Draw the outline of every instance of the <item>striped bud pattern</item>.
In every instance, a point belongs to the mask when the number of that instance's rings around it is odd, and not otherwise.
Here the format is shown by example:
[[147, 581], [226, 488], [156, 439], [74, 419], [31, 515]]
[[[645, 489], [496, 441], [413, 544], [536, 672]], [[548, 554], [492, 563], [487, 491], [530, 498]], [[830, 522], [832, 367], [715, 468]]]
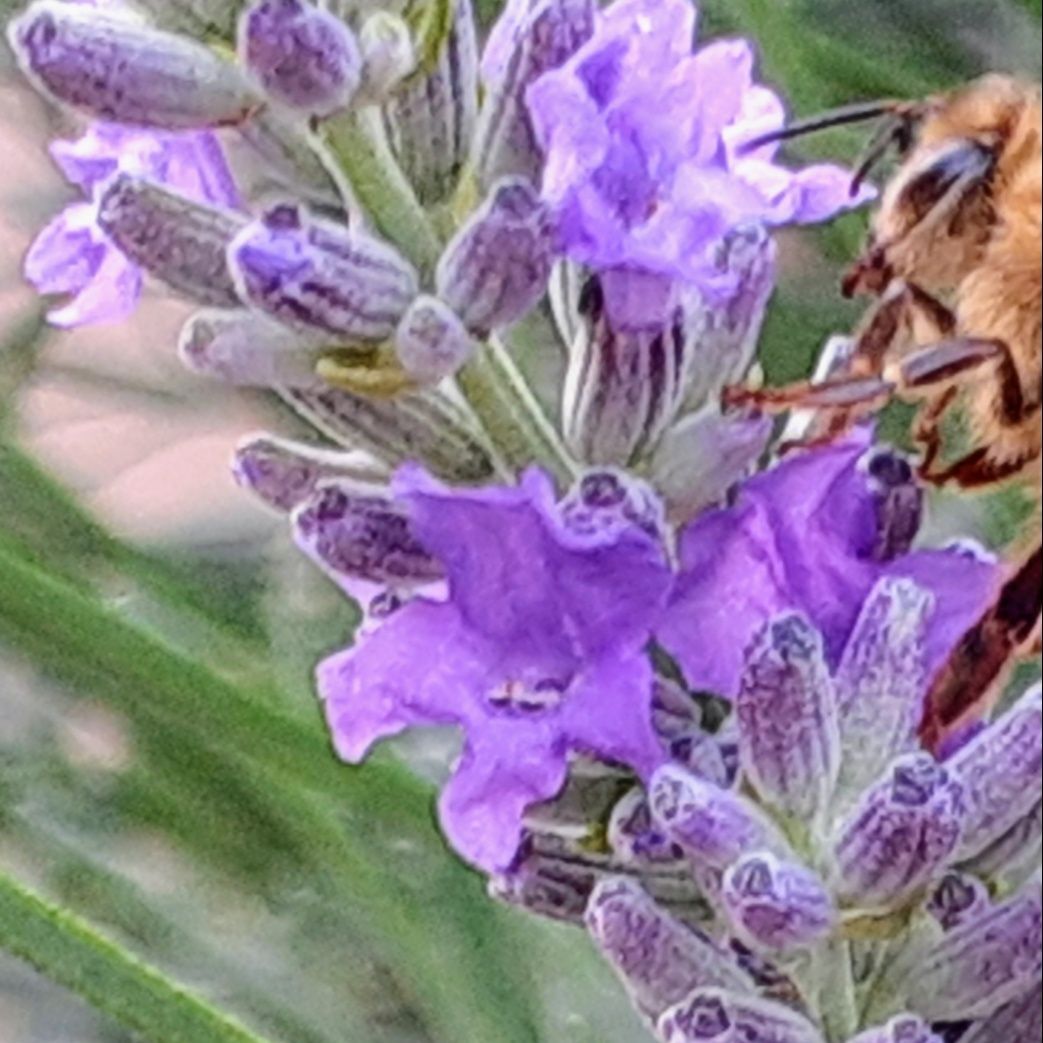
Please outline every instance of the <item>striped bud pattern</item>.
[[367, 235], [330, 222], [309, 217], [301, 208], [288, 204], [273, 208], [261, 220], [250, 223], [236, 238], [229, 250], [230, 265], [243, 300], [289, 327], [308, 335], [323, 333], [356, 343], [379, 343], [392, 336], [396, 326], [417, 293], [417, 277], [411, 266], [391, 247]]
[[455, 310], [469, 329], [482, 334], [517, 321], [534, 307], [546, 290], [554, 255], [552, 219], [530, 182], [510, 178], [497, 184], [486, 202], [463, 227], [446, 249], [438, 267], [436, 282], [439, 296]]
[[699, 988], [682, 1002], [665, 1013], [657, 1024], [657, 1036], [664, 1043], [774, 1043], [823, 1043], [823, 1038], [809, 1021], [780, 1004], [714, 988]]
[[422, 383], [434, 384], [456, 372], [475, 351], [474, 341], [454, 311], [438, 299], [427, 295], [421, 295], [414, 300], [399, 323], [394, 336], [395, 351], [399, 362], [409, 376]]
[[221, 307], [236, 307], [240, 301], [226, 258], [228, 247], [247, 222], [241, 215], [194, 202], [148, 181], [127, 175], [120, 175], [103, 191], [98, 208], [98, 224], [115, 245], [130, 259], [175, 291], [196, 302]]
[[891, 1019], [886, 1025], [871, 1029], [852, 1038], [848, 1043], [944, 1043], [943, 1038], [932, 1031], [931, 1027], [916, 1015], [902, 1014]]
[[39, 86], [58, 101], [96, 118], [132, 125], [171, 129], [203, 128], [238, 123], [260, 104], [258, 96], [238, 67], [203, 44], [181, 36], [152, 29], [126, 18], [106, 15], [92, 7], [53, 2], [36, 3], [10, 25], [9, 38], [23, 68]]

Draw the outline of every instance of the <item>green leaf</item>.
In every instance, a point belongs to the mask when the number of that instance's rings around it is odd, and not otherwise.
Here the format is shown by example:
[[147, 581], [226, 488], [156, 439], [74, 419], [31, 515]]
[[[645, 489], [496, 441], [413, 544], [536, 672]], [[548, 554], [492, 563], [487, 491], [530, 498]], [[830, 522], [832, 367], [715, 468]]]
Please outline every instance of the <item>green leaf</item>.
[[181, 988], [96, 932], [85, 922], [29, 891], [6, 873], [0, 872], [0, 945], [83, 998], [150, 1043], [262, 1043], [266, 1042], [199, 998]]

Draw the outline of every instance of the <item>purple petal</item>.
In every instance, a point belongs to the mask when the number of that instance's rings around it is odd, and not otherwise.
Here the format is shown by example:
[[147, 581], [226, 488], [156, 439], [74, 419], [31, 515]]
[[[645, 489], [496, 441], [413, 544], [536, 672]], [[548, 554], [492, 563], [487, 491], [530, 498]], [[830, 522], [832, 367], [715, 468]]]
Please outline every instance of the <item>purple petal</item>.
[[63, 210], [40, 231], [30, 247], [24, 262], [24, 275], [41, 294], [79, 293], [94, 278], [104, 261], [105, 254], [112, 249], [94, 223], [94, 207], [88, 204], [73, 204]]

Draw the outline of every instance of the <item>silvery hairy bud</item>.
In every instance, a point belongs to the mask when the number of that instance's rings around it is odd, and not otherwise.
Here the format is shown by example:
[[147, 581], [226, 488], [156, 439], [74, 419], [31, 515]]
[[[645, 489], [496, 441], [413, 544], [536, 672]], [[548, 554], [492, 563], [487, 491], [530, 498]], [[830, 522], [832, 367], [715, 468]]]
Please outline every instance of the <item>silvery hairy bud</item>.
[[391, 400], [367, 397], [317, 382], [309, 388], [291, 388], [283, 390], [285, 399], [305, 420], [335, 442], [350, 448], [363, 449], [392, 468], [408, 460], [419, 460], [438, 476], [450, 481], [477, 484], [490, 478], [495, 468], [487, 448], [476, 433], [468, 417], [449, 399], [434, 390], [401, 395]]
[[229, 264], [242, 299], [287, 326], [307, 334], [325, 333], [351, 344], [373, 344], [387, 340], [417, 293], [417, 273], [393, 248], [365, 234], [331, 222], [312, 218], [293, 203], [272, 208], [263, 218], [246, 226], [229, 248]]
[[454, 187], [471, 147], [478, 107], [478, 47], [471, 0], [453, 0], [452, 19], [445, 31], [437, 25], [418, 41], [418, 68], [404, 79], [386, 103], [385, 110], [391, 143], [403, 169], [423, 203], [432, 203], [446, 198]]
[[371, 103], [383, 101], [416, 68], [417, 57], [409, 27], [403, 19], [387, 11], [375, 11], [363, 22], [359, 34], [359, 40], [363, 61], [363, 70], [360, 99]]
[[525, 90], [542, 74], [561, 65], [593, 35], [596, 0], [509, 0], [487, 43], [483, 56], [482, 75], [486, 88], [472, 159], [472, 164], [483, 189], [502, 176], [520, 175], [538, 182], [541, 168], [541, 155], [525, 102]]
[[100, 227], [124, 255], [174, 290], [199, 303], [222, 307], [236, 307], [240, 301], [226, 259], [227, 247], [247, 222], [241, 215], [192, 201], [146, 180], [121, 173], [106, 186], [100, 199], [97, 219]]
[[838, 704], [843, 755], [838, 793], [849, 802], [881, 775], [893, 757], [911, 747], [921, 711], [922, 694], [926, 683], [925, 645], [928, 621], [934, 607], [934, 596], [907, 578], [885, 577], [878, 582], [865, 601], [853, 631], [846, 644], [834, 678]]
[[649, 803], [656, 824], [695, 861], [715, 869], [724, 870], [748, 851], [766, 849], [785, 856], [787, 845], [771, 822], [754, 804], [738, 794], [703, 780], [675, 765], [666, 765], [655, 772], [649, 785]]
[[520, 179], [507, 179], [494, 186], [486, 202], [464, 225], [447, 247], [439, 263], [436, 277], [437, 293], [455, 310], [469, 329], [481, 335], [510, 324], [522, 317], [536, 305], [546, 290], [554, 255], [552, 219], [547, 209], [530, 183]]
[[1008, 1003], [1020, 998], [1038, 984], [1043, 966], [1043, 912], [1039, 875], [1021, 891], [985, 914], [949, 932], [921, 961], [914, 976], [907, 982], [909, 1008], [932, 1021], [952, 1021], [973, 1018], [987, 1018]]
[[839, 771], [840, 749], [835, 696], [820, 635], [802, 614], [790, 613], [771, 620], [755, 637], [746, 652], [744, 669], [736, 702], [741, 760], [746, 775], [764, 802], [784, 814], [807, 821], [817, 821], [829, 803]]
[[376, 494], [381, 490], [387, 471], [354, 453], [320, 447], [267, 435], [249, 438], [236, 449], [233, 465], [233, 474], [237, 482], [268, 506], [280, 512], [289, 512], [309, 498], [322, 483], [340, 479], [351, 480], [356, 487]]
[[657, 273], [616, 267], [589, 277], [578, 305], [583, 322], [570, 351], [563, 401], [563, 423], [567, 442], [577, 457], [589, 463], [625, 466], [653, 447], [675, 416], [682, 401], [694, 343], [687, 337], [683, 293], [674, 281]]
[[871, 1029], [856, 1036], [848, 1043], [944, 1043], [941, 1037], [935, 1034], [929, 1025], [916, 1015], [902, 1014], [891, 1019], [886, 1025]]
[[716, 988], [699, 988], [663, 1015], [656, 1026], [658, 1038], [665, 1043], [770, 1043], [823, 1043], [823, 1038], [809, 1021], [780, 1004]]
[[672, 1005], [682, 1000], [695, 988], [721, 986], [742, 995], [755, 991], [752, 980], [728, 951], [723, 949], [707, 935], [670, 917], [637, 884], [622, 878], [609, 878], [598, 885], [591, 896], [586, 915], [587, 928], [599, 948], [617, 972], [638, 1008], [653, 1021]]
[[456, 372], [475, 351], [475, 342], [454, 311], [438, 299], [427, 295], [421, 295], [414, 300], [399, 323], [394, 335], [395, 353], [404, 371], [419, 383], [434, 384]]
[[1020, 883], [1039, 865], [1041, 849], [1043, 845], [1043, 800], [1041, 800], [1005, 833], [964, 864], [964, 868], [983, 877], [1000, 880], [1010, 884]]
[[240, 21], [238, 47], [241, 61], [260, 84], [268, 96], [290, 107], [323, 117], [348, 106], [359, 86], [362, 72], [362, 56], [353, 32], [342, 20], [304, 0], [258, 0], [247, 9]]
[[899, 905], [933, 880], [950, 860], [957, 847], [966, 810], [963, 786], [926, 753], [904, 755], [893, 763], [886, 777], [868, 791], [839, 829], [834, 851], [839, 877], [837, 893], [848, 904], [870, 909], [888, 909]]
[[956, 857], [961, 860], [973, 858], [999, 839], [1032, 812], [1043, 796], [1043, 697], [1040, 686], [1036, 685], [1022, 696], [1000, 719], [984, 730], [950, 760], [948, 768], [964, 786], [968, 808], [961, 841]]
[[722, 879], [721, 900], [731, 923], [741, 938], [755, 948], [783, 952], [806, 947], [830, 933], [836, 920], [834, 907], [823, 882], [816, 874], [796, 863], [781, 860], [767, 850], [745, 855], [730, 866]]
[[340, 583], [349, 584], [353, 581], [397, 588], [411, 588], [441, 581], [445, 575], [440, 563], [425, 551], [411, 533], [407, 513], [396, 507], [389, 497], [358, 489], [350, 483], [334, 480], [317, 488], [311, 496], [297, 507], [293, 515], [294, 537], [299, 547]]
[[299, 335], [260, 315], [244, 311], [208, 310], [192, 315], [183, 328], [179, 343], [179, 354], [186, 367], [199, 374], [237, 385], [258, 387], [307, 386], [314, 382], [316, 365], [321, 354], [321, 345], [304, 341]]
[[241, 122], [259, 103], [258, 96], [238, 67], [202, 43], [150, 28], [128, 18], [107, 14], [94, 8], [46, 1], [33, 4], [9, 26], [9, 40], [24, 70], [49, 96], [90, 116], [123, 124], [171, 129], [205, 128]]

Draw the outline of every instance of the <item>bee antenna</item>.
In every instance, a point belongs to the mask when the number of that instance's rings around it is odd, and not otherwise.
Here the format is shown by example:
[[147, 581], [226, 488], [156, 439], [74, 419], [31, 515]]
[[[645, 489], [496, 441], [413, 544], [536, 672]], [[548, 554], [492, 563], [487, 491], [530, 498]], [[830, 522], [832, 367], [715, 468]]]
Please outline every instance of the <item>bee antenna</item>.
[[783, 127], [759, 136], [743, 144], [739, 150], [746, 152], [771, 143], [787, 140], [833, 127], [866, 121], [889, 115], [893, 115], [901, 111], [903, 103], [895, 100], [886, 100], [868, 103], [861, 103], [840, 107], [805, 119], [792, 122]]

